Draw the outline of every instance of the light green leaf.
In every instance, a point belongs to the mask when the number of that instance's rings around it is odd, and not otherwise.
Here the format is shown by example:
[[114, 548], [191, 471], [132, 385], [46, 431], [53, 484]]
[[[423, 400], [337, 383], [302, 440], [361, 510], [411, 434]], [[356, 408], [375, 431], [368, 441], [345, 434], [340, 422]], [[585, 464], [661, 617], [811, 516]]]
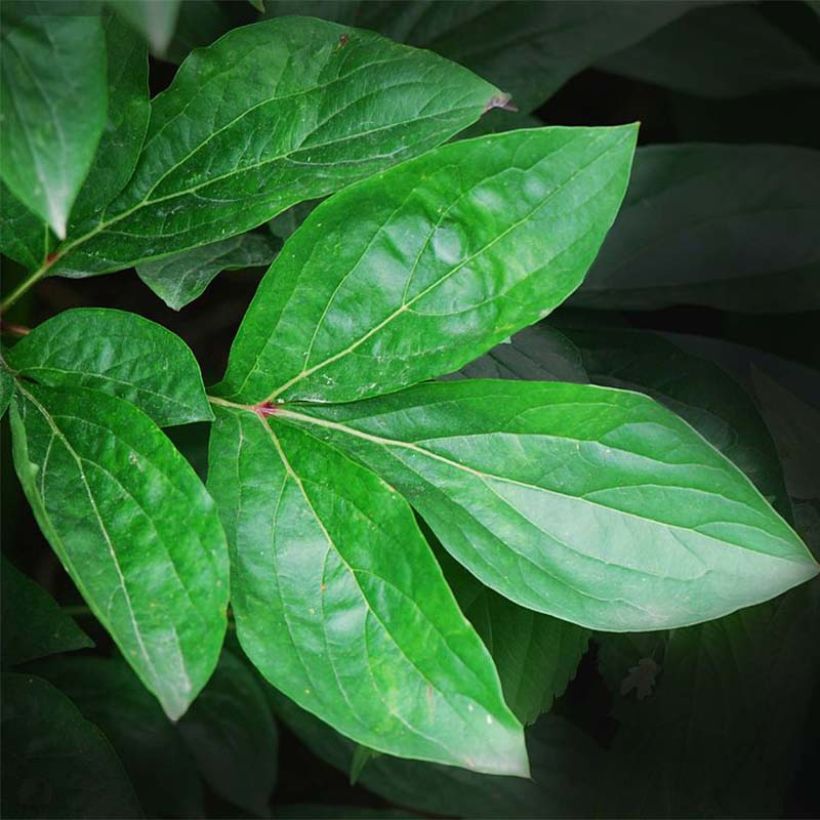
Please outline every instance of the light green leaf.
[[276, 418], [307, 428], [370, 467], [409, 499], [450, 553], [485, 584], [520, 605], [595, 629], [618, 631], [670, 628], [707, 620], [768, 599], [814, 576], [819, 569], [801, 540], [775, 512], [742, 473], [678, 417], [643, 395], [587, 385], [477, 380], [431, 383], [378, 399], [346, 405], [276, 408]]
[[453, 143], [352, 187], [317, 207], [290, 239], [264, 278], [235, 340], [220, 394], [244, 402], [296, 399], [347, 401], [377, 394], [456, 370], [514, 332], [540, 318], [563, 301], [580, 284], [617, 212], [627, 181], [636, 135], [634, 125], [611, 128], [542, 128]]
[[217, 794], [239, 807], [261, 816], [269, 816], [268, 802], [276, 782], [278, 735], [269, 704], [257, 678], [249, 668], [228, 651], [223, 651], [219, 664], [208, 684], [179, 724], [179, 729], [205, 780]]
[[93, 818], [122, 818], [141, 817], [141, 812], [122, 766], [110, 744], [95, 726], [85, 720], [68, 698], [44, 680], [27, 674], [7, 674], [2, 680], [2, 773], [3, 813], [5, 817], [45, 818], [64, 817]]
[[136, 270], [141, 280], [172, 309], [178, 310], [199, 297], [214, 278], [222, 271], [258, 267], [267, 267], [273, 260], [280, 246], [274, 239], [258, 234], [246, 234], [225, 240], [138, 265]]
[[109, 5], [126, 21], [147, 40], [153, 52], [160, 56], [164, 55], [174, 33], [179, 12], [180, 0], [108, 0]]
[[35, 672], [55, 685], [72, 700], [86, 718], [101, 729], [122, 761], [148, 817], [204, 817], [202, 788], [196, 768], [180, 736], [157, 702], [143, 686], [125, 662], [120, 659], [75, 656], [45, 661], [36, 665]]
[[800, 311], [820, 307], [820, 231], [820, 205], [814, 193], [820, 186], [820, 151], [788, 146], [681, 145], [643, 147], [636, 152], [634, 175], [623, 208], [597, 260], [574, 301], [584, 306], [626, 309], [654, 309], [676, 304], [697, 304], [735, 311], [751, 312]]
[[297, 17], [263, 22], [232, 30], [208, 48], [196, 50], [183, 63], [169, 88], [154, 99], [147, 138], [134, 176], [100, 221], [89, 220], [71, 227], [71, 239], [61, 250], [63, 257], [51, 272], [71, 276], [110, 271], [244, 233], [298, 202], [320, 197], [437, 145], [476, 120], [499, 91], [465, 69], [433, 54], [397, 45], [374, 34], [313, 19]]
[[461, 609], [473, 625], [493, 657], [501, 682], [505, 700], [517, 717], [526, 725], [534, 723], [542, 713], [549, 711], [555, 698], [561, 696], [574, 676], [579, 662], [586, 651], [590, 632], [571, 623], [526, 609], [497, 594], [482, 584], [442, 551], [437, 556]]
[[142, 681], [158, 698], [169, 717], [177, 719], [202, 688], [216, 665], [226, 625], [228, 590], [227, 549], [214, 505], [190, 466], [146, 415], [123, 400], [82, 388], [63, 390], [19, 383], [12, 405], [13, 455], [18, 475], [39, 525], [96, 617], [106, 628]]
[[[527, 743], [533, 776], [530, 780], [481, 774], [454, 767], [408, 760], [382, 755], [370, 761], [361, 774], [360, 784], [394, 804], [412, 808], [424, 815], [434, 815], [479, 818], [591, 817], [596, 793], [597, 773], [602, 769], [603, 755], [593, 740], [577, 727], [554, 715], [546, 715], [527, 731]], [[316, 755], [344, 773], [349, 771], [354, 748], [352, 743], [278, 693], [272, 691], [271, 696], [278, 716]]]
[[1, 563], [2, 594], [0, 600], [2, 607], [2, 659], [4, 665], [20, 664], [45, 656], [94, 646], [94, 642], [79, 628], [72, 618], [65, 614], [47, 592], [18, 570], [3, 557]]
[[99, 17], [91, 14], [79, 15], [50, 12], [47, 5], [32, 3], [6, 3], [3, 7], [3, 46], [0, 58], [0, 115], [3, 124], [0, 141], [0, 175], [8, 188], [28, 209], [48, 223], [59, 237], [64, 237], [71, 208], [88, 172], [105, 125], [107, 100], [105, 39]]
[[354, 740], [379, 751], [486, 771], [527, 776], [527, 763], [521, 727], [506, 706], [490, 656], [461, 613], [405, 502], [376, 476], [305, 433], [277, 425], [275, 429], [254, 414], [219, 407], [211, 444], [209, 485], [220, 508], [232, 551], [232, 602], [239, 639], [246, 654], [273, 685]]
[[136, 405], [162, 427], [213, 419], [198, 365], [191, 351], [179, 337], [157, 324], [132, 313], [102, 308], [80, 308], [65, 311], [35, 328], [7, 354], [9, 364], [24, 375], [51, 386], [86, 387], [122, 398]]
[[598, 68], [645, 82], [649, 82], [684, 93], [720, 99], [752, 94], [795, 85], [820, 86], [820, 65], [806, 50], [768, 21], [758, 9], [748, 4], [731, 3], [712, 7], [697, 8], [623, 51], [613, 54], [597, 64]]

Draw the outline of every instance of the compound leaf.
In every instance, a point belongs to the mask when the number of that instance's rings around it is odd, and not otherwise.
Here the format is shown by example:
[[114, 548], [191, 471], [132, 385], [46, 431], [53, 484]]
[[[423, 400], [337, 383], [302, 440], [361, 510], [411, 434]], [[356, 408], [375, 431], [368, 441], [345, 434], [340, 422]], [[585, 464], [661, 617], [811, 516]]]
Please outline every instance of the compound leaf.
[[300, 201], [325, 196], [339, 188], [433, 147], [476, 120], [499, 91], [463, 68], [433, 54], [392, 43], [375, 34], [310, 18], [295, 17], [257, 23], [233, 30], [207, 48], [196, 50], [183, 62], [170, 87], [153, 100], [149, 131], [133, 178], [106, 212], [105, 221], [87, 220], [71, 227], [71, 236], [52, 272], [77, 276], [110, 271], [244, 233]]
[[228, 592], [227, 549], [214, 504], [190, 466], [146, 415], [128, 402], [83, 387], [66, 390], [20, 383], [12, 405], [13, 454], [16, 470], [39, 525], [96, 617], [105, 626], [144, 684], [157, 696], [170, 718], [177, 719], [202, 688], [216, 665], [225, 629]]
[[122, 398], [136, 405], [159, 425], [168, 426], [213, 419], [195, 357], [183, 340], [163, 327], [133, 313], [101, 308], [80, 308], [65, 311], [35, 328], [7, 353], [9, 364], [24, 375], [53, 386], [83, 386]]
[[521, 726], [505, 705], [491, 658], [461, 613], [404, 500], [371, 473], [306, 433], [278, 425], [274, 429], [256, 414], [219, 407], [211, 444], [209, 484], [220, 509], [232, 549], [232, 601], [239, 639], [246, 654], [273, 685], [348, 736], [377, 751], [452, 764], [476, 770], [527, 776], [527, 763]]
[[617, 212], [627, 181], [636, 135], [634, 125], [611, 128], [542, 128], [453, 143], [353, 186], [317, 207], [289, 240], [265, 277], [234, 341], [221, 395], [250, 403], [278, 398], [348, 401], [378, 394], [453, 371], [557, 306], [580, 284]]
[[107, 103], [105, 38], [99, 17], [91, 14], [81, 15], [48, 12], [48, 6], [29, 3], [7, 3], [3, 10], [4, 31], [1, 63], [2, 135], [0, 142], [0, 175], [8, 188], [32, 212], [47, 222], [59, 237], [64, 237], [71, 209], [90, 167], [105, 125]]
[[553, 383], [467, 380], [426, 384], [386, 397], [345, 405], [277, 409], [276, 418], [305, 426], [370, 467], [406, 496], [425, 519], [447, 550], [483, 582], [517, 604], [595, 629], [621, 631], [669, 628], [704, 621], [770, 598], [814, 576], [819, 568], [802, 542], [739, 470], [680, 419], [644, 395], [588, 385]]

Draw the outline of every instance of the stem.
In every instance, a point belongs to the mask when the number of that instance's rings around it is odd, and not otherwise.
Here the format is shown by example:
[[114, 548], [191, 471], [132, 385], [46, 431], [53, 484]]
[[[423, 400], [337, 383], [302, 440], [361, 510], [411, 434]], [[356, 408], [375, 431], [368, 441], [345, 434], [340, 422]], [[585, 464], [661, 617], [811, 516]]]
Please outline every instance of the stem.
[[37, 270], [32, 273], [28, 278], [24, 279], [12, 293], [4, 300], [0, 304], [0, 313], [5, 312], [9, 308], [32, 287], [41, 279], [45, 276], [48, 270], [55, 260], [53, 259], [47, 259], [45, 263]]
[[31, 331], [31, 329], [23, 325], [7, 323], [0, 321], [0, 332], [7, 335], [22, 337], [28, 335]]

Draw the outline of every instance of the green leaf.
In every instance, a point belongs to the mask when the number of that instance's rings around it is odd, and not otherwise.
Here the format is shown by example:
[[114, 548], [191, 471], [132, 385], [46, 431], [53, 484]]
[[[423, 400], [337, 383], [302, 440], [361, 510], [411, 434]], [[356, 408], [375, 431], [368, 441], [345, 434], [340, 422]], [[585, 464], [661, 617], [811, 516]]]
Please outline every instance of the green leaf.
[[5, 367], [5, 362], [0, 365], [0, 418], [2, 418], [10, 402], [14, 392], [14, 382], [13, 378], [9, 372]]
[[489, 655], [461, 613], [405, 502], [376, 476], [305, 433], [277, 425], [275, 430], [254, 414], [219, 407], [211, 443], [209, 485], [220, 508], [232, 551], [232, 602], [239, 639], [246, 654], [273, 685], [357, 742], [379, 751], [489, 771], [527, 776], [527, 762], [520, 725], [507, 708]]
[[105, 125], [107, 100], [105, 39], [99, 16], [55, 13], [47, 6], [28, 3], [6, 3], [3, 7], [3, 36], [0, 107], [3, 125], [0, 141], [0, 175], [8, 188], [30, 210], [48, 223], [59, 237], [64, 237], [71, 208], [88, 172]]
[[171, 308], [177, 311], [199, 297], [214, 278], [222, 271], [259, 267], [268, 267], [273, 260], [280, 246], [274, 239], [258, 234], [246, 234], [225, 240], [138, 265], [137, 272], [141, 280]]
[[214, 42], [232, 28], [233, 23], [228, 14], [228, 7], [223, 6], [218, 0], [182, 0], [173, 39], [163, 55], [165, 61], [180, 64], [194, 48], [206, 46]]
[[180, 0], [108, 0], [110, 6], [130, 25], [145, 38], [154, 53], [160, 56], [164, 55], [165, 51], [173, 37], [180, 5]]
[[36, 673], [44, 677], [69, 696], [85, 718], [101, 729], [122, 761], [148, 817], [204, 817], [202, 788], [195, 765], [176, 729], [124, 661], [97, 657], [68, 657], [43, 662], [37, 665]]
[[820, 86], [820, 64], [802, 47], [769, 22], [758, 9], [750, 5], [733, 3], [714, 7], [697, 8], [623, 51], [613, 54], [597, 64], [597, 68], [688, 94], [721, 99], [757, 93], [795, 85]]
[[103, 218], [103, 210], [127, 184], [133, 173], [147, 132], [151, 112], [148, 83], [148, 60], [146, 48], [138, 35], [116, 15], [106, 12], [102, 17], [106, 41], [108, 60], [107, 78], [108, 84], [108, 108], [106, 125], [93, 163], [72, 214], [72, 222], [92, 217], [99, 221]]
[[0, 600], [2, 607], [2, 659], [4, 665], [14, 665], [57, 653], [93, 647], [94, 643], [42, 588], [18, 570], [3, 557], [1, 564], [2, 593]]
[[[147, 130], [150, 108], [148, 96], [148, 71], [146, 50], [138, 36], [112, 14], [105, 14], [102, 19], [108, 58], [108, 98], [107, 121], [93, 162], [72, 211], [72, 221], [93, 216], [99, 217], [101, 211], [122, 189], [132, 174]], [[56, 239], [45, 223], [22, 205], [4, 186], [0, 186], [3, 206], [0, 222], [0, 250], [30, 270], [38, 269], [56, 246]]]
[[[601, 751], [586, 733], [556, 715], [546, 715], [527, 731], [527, 743], [533, 776], [529, 780], [480, 774], [455, 767], [424, 763], [383, 755], [370, 761], [361, 774], [360, 784], [394, 804], [413, 808], [425, 815], [486, 818], [591, 817], [596, 785], [603, 762]], [[271, 696], [278, 716], [315, 754], [344, 773], [348, 773], [355, 747], [352, 743], [278, 693], [272, 691]]]
[[276, 408], [276, 418], [306, 427], [376, 471], [412, 503], [451, 554], [485, 584], [520, 605], [595, 629], [618, 631], [670, 628], [707, 620], [768, 599], [814, 576], [819, 569], [804, 545], [740, 471], [680, 419], [644, 395], [587, 385], [476, 380], [430, 383], [386, 397], [347, 405]]
[[499, 91], [466, 70], [433, 54], [397, 45], [374, 34], [306, 17], [262, 22], [233, 30], [207, 48], [194, 51], [183, 63], [169, 88], [152, 100], [151, 123], [137, 169], [128, 186], [106, 212], [105, 221], [88, 221], [74, 226], [54, 274], [81, 275], [110, 271], [247, 232], [298, 202], [320, 197], [437, 145], [476, 120]]
[[157, 324], [132, 313], [102, 308], [80, 308], [65, 311], [33, 329], [7, 355], [10, 364], [23, 375], [52, 386], [85, 387], [124, 399], [136, 405], [162, 427], [213, 419], [198, 365], [191, 351], [179, 337]]
[[223, 651], [219, 664], [208, 684], [179, 724], [179, 729], [205, 780], [216, 793], [239, 807], [258, 815], [269, 816], [268, 801], [276, 783], [278, 738], [276, 728], [266, 696], [253, 672], [228, 651]]
[[107, 629], [146, 687], [154, 693], [171, 719], [178, 718], [202, 688], [216, 665], [225, 629], [228, 592], [227, 549], [214, 505], [190, 466], [149, 418], [128, 402], [83, 388], [64, 390], [20, 383], [12, 407], [13, 455], [18, 476], [40, 527], [96, 617]]
[[4, 817], [46, 818], [65, 817], [100, 818], [120, 818], [141, 817], [141, 812], [121, 764], [111, 746], [95, 726], [85, 720], [70, 700], [44, 680], [30, 675], [6, 674], [2, 682], [2, 804]]
[[461, 609], [473, 625], [490, 652], [499, 674], [506, 703], [525, 726], [534, 723], [542, 713], [549, 711], [555, 698], [561, 696], [574, 676], [578, 665], [587, 648], [590, 632], [571, 623], [521, 607], [484, 586], [446, 554], [437, 555]]
[[290, 239], [264, 278], [234, 341], [221, 395], [245, 402], [297, 399], [347, 401], [377, 394], [456, 370], [514, 332], [537, 320], [563, 301], [580, 284], [617, 212], [627, 181], [636, 135], [634, 125], [611, 128], [544, 128], [457, 142], [353, 186], [317, 207]]
[[636, 152], [634, 175], [623, 208], [575, 302], [584, 306], [625, 309], [654, 309], [676, 304], [699, 304], [728, 310], [749, 312], [802, 311], [820, 307], [820, 235], [815, 228], [820, 220], [820, 206], [814, 193], [820, 186], [820, 151], [788, 146], [679, 145], [642, 148]]

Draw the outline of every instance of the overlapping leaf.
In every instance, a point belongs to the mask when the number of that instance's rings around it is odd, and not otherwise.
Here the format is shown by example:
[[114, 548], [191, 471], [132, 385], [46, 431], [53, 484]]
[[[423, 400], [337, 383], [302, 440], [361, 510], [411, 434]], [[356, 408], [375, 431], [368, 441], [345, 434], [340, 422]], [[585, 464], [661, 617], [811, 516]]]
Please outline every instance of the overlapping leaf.
[[504, 703], [495, 670], [488, 653], [459, 610], [405, 502], [373, 474], [307, 434], [277, 425], [275, 429], [255, 414], [219, 407], [211, 445], [209, 486], [219, 506], [232, 550], [232, 600], [240, 642], [250, 659], [276, 687], [350, 737], [374, 749], [400, 755], [506, 774], [527, 774], [527, 764], [521, 728]]
[[395, 44], [374, 34], [310, 18], [295, 17], [259, 23], [231, 31], [210, 47], [193, 52], [179, 69], [170, 87], [153, 100], [149, 132], [133, 178], [106, 212], [104, 220], [86, 220], [71, 226], [70, 238], [52, 272], [75, 276], [110, 271], [247, 232], [299, 201], [324, 196], [345, 185], [439, 144], [477, 119], [498, 90], [461, 67], [430, 53]]
[[227, 550], [214, 505], [193, 470], [148, 417], [128, 402], [86, 388], [62, 389], [19, 383], [12, 407], [13, 450], [16, 470], [39, 525], [97, 618], [107, 628], [142, 681], [159, 699], [168, 715], [178, 719], [206, 682], [217, 661], [225, 629], [228, 592]]
[[263, 280], [234, 343], [220, 395], [245, 402], [281, 399], [345, 401], [371, 396], [456, 370], [517, 330], [532, 323], [563, 301], [581, 282], [618, 210], [628, 176], [637, 131], [632, 125], [612, 128], [545, 128], [453, 143], [352, 187], [317, 207], [291, 238]]
[[180, 338], [161, 326], [132, 313], [102, 308], [84, 308], [65, 311], [35, 328], [7, 354], [10, 365], [23, 375], [53, 386], [86, 387], [125, 399], [137, 406], [163, 427], [213, 418], [205, 393], [198, 365], [191, 351]]
[[642, 395], [586, 385], [473, 380], [427, 384], [381, 398], [346, 405], [277, 409], [277, 418], [306, 427], [378, 472], [412, 502], [450, 553], [488, 586], [524, 606], [593, 628], [612, 631], [655, 629], [697, 623], [767, 599], [816, 575], [817, 566], [805, 546], [740, 471], [676, 416]]

